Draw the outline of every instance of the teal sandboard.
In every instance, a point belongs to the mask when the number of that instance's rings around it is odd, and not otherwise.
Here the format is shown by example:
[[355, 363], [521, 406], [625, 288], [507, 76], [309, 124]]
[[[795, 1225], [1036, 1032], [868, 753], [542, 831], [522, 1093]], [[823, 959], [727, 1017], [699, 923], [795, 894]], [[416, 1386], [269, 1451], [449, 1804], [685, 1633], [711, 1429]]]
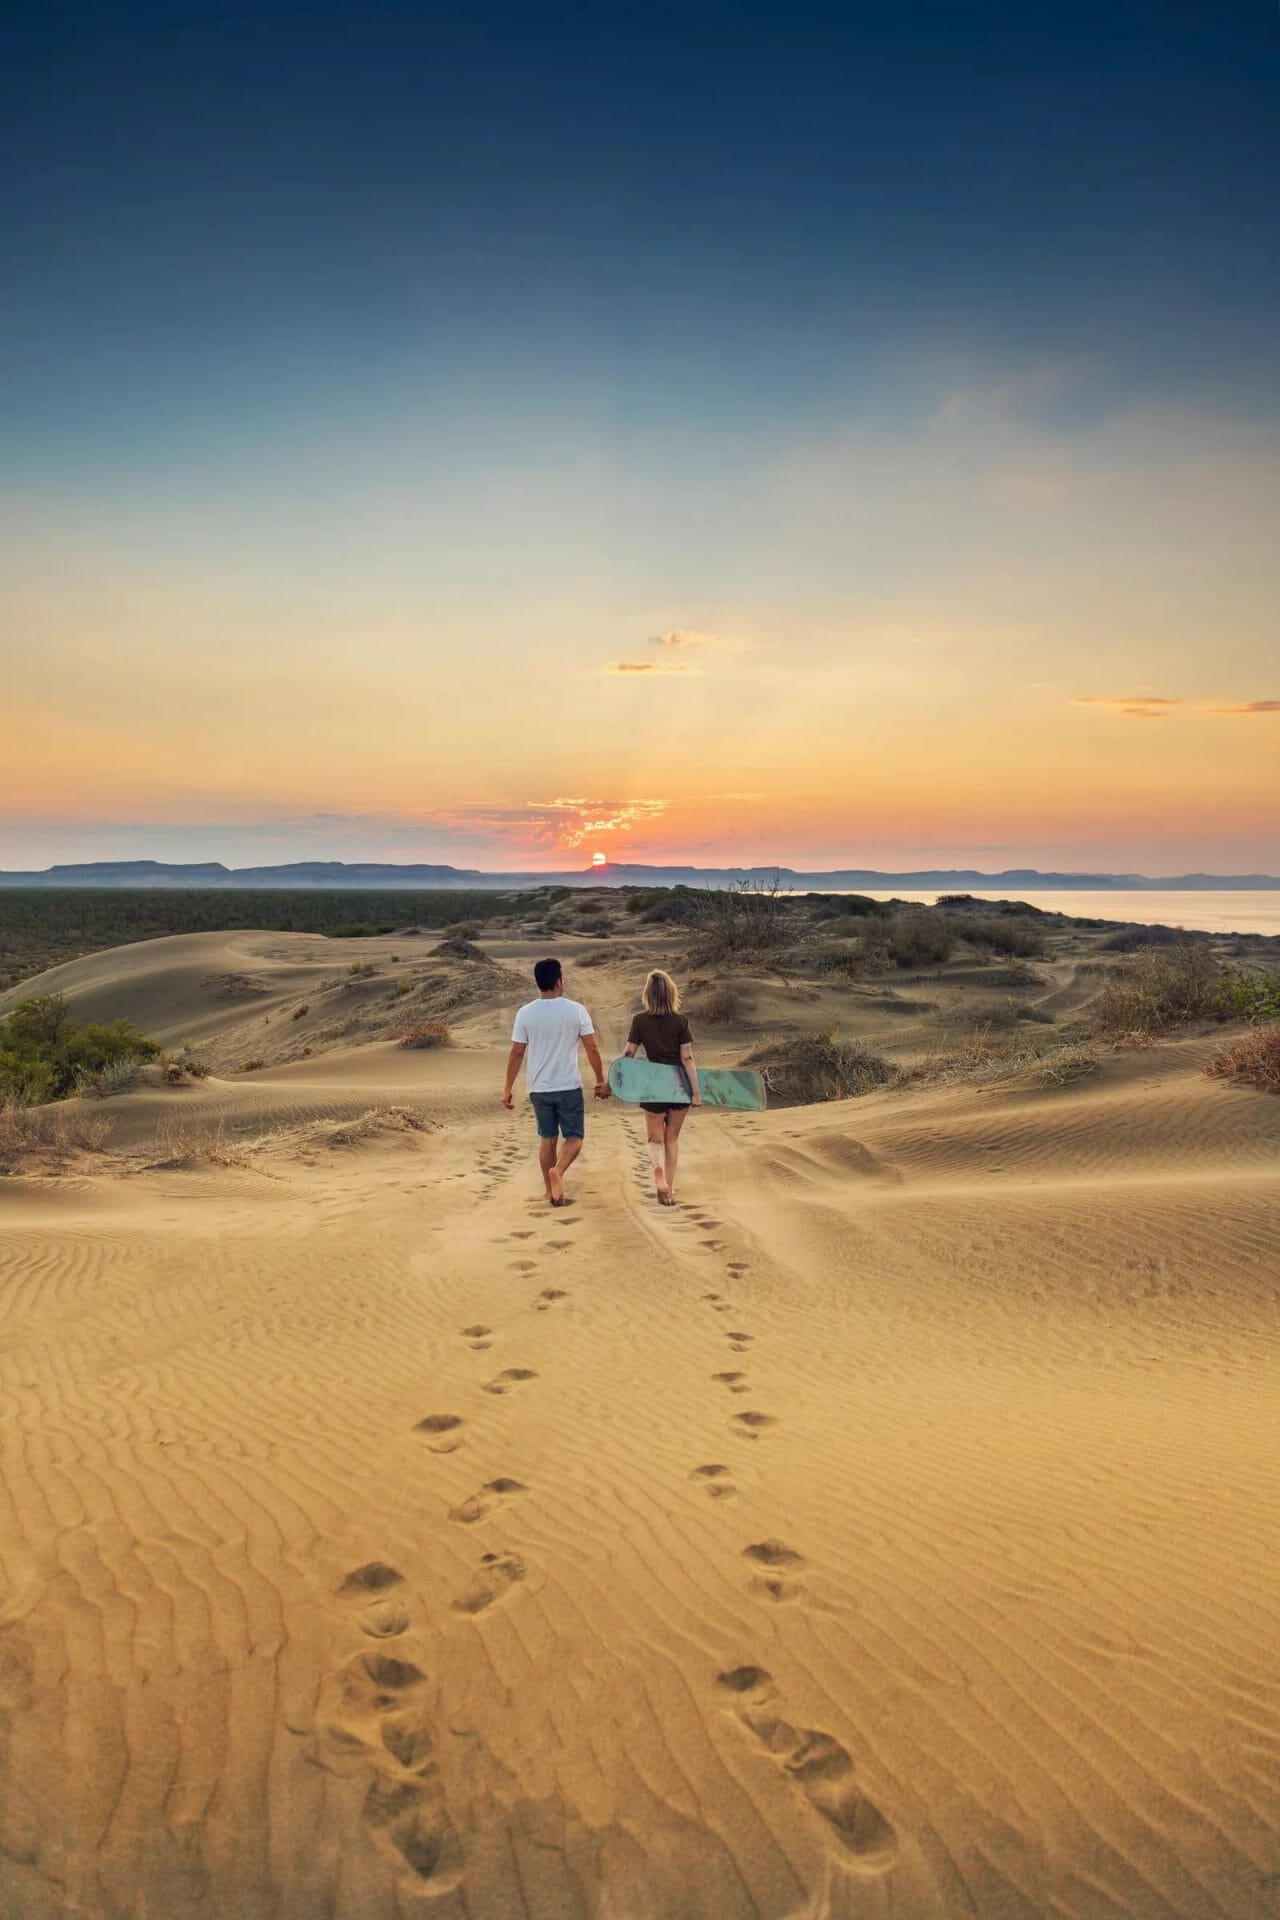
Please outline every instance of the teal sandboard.
[[[677, 1067], [654, 1062], [636, 1056], [624, 1057], [615, 1058], [609, 1069], [609, 1084], [614, 1096], [627, 1103], [689, 1104], [689, 1094], [683, 1074]], [[729, 1110], [759, 1112], [766, 1108], [765, 1082], [757, 1071], [742, 1069], [698, 1069], [698, 1080], [704, 1106]]]

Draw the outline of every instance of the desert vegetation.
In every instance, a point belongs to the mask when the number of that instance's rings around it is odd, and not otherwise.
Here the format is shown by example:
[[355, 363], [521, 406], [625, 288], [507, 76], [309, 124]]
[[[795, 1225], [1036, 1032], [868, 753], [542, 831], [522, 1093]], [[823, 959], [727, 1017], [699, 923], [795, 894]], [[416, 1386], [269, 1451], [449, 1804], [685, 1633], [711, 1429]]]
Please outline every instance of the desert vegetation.
[[414, 1023], [405, 1027], [399, 1037], [399, 1044], [402, 1048], [422, 1050], [446, 1047], [452, 1043], [451, 1030], [443, 1020], [434, 1019]]
[[0, 1024], [0, 1099], [25, 1105], [64, 1100], [80, 1092], [102, 1096], [136, 1085], [143, 1063], [160, 1055], [160, 1046], [125, 1019], [104, 1023], [77, 1023], [61, 995], [43, 995], [20, 1002]]
[[1256, 1020], [1280, 1020], [1280, 972], [1224, 965], [1208, 942], [1183, 942], [1168, 946], [1147, 946], [1118, 961], [1097, 997], [1094, 1014], [1097, 1031], [1111, 1038], [1157, 1036], [1194, 1023], [1244, 1018]]
[[1280, 1094], [1280, 1024], [1270, 1024], [1254, 1028], [1220, 1053], [1207, 1065], [1206, 1072], [1212, 1076], [1250, 1086], [1269, 1093]]
[[776, 1104], [797, 1105], [847, 1098], [893, 1083], [897, 1077], [897, 1069], [881, 1055], [830, 1028], [819, 1032], [790, 1035], [770, 1042], [748, 1056], [747, 1064], [763, 1072], [771, 1098]]

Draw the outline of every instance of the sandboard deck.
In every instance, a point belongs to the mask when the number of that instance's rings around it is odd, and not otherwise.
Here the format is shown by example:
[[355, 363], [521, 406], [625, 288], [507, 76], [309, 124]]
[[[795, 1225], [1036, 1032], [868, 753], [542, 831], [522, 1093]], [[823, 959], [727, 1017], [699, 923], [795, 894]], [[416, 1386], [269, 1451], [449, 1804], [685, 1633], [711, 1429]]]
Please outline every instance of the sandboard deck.
[[[689, 1095], [683, 1075], [677, 1068], [637, 1057], [619, 1057], [612, 1062], [609, 1071], [609, 1083], [614, 1096], [627, 1103], [689, 1104]], [[765, 1110], [766, 1096], [764, 1081], [759, 1073], [749, 1069], [713, 1069], [698, 1070], [699, 1087], [704, 1106], [728, 1110], [757, 1112]]]

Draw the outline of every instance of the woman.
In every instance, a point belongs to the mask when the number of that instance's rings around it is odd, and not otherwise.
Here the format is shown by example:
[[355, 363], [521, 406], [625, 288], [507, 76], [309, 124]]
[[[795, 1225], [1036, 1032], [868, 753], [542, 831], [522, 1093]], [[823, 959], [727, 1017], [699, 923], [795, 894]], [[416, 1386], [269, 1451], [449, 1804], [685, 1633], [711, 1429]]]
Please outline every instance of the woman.
[[[655, 969], [648, 974], [642, 993], [644, 1011], [633, 1018], [625, 1051], [626, 1057], [633, 1057], [642, 1046], [648, 1060], [678, 1068], [687, 1083], [693, 1107], [702, 1105], [688, 1019], [681, 1013], [679, 991], [668, 973]], [[646, 1117], [647, 1140], [659, 1203], [673, 1206], [679, 1135], [689, 1110], [689, 1104], [641, 1103]]]

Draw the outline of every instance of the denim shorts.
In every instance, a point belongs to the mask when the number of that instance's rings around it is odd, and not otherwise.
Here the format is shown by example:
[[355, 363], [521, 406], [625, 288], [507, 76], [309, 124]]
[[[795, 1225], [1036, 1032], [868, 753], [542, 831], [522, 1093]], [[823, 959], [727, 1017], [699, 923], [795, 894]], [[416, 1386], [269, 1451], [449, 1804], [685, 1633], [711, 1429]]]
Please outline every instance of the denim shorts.
[[534, 1093], [529, 1096], [535, 1115], [538, 1136], [545, 1140], [555, 1140], [558, 1133], [569, 1139], [583, 1139], [585, 1110], [583, 1090], [579, 1087], [542, 1093]]

